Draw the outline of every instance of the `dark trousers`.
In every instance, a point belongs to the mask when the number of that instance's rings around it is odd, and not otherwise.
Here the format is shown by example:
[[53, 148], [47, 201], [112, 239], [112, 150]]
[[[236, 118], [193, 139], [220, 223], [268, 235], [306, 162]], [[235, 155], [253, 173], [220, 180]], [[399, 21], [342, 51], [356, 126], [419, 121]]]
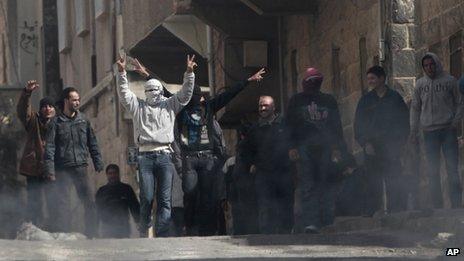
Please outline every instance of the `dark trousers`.
[[404, 184], [407, 180], [403, 178], [399, 150], [397, 154], [391, 154], [389, 155], [381, 152], [379, 148], [373, 147], [377, 154], [372, 156], [366, 155], [366, 169], [367, 171], [366, 180], [368, 196], [366, 204], [366, 215], [372, 215], [377, 211], [382, 209], [383, 203], [384, 182], [385, 184], [385, 192], [387, 203], [386, 208], [389, 213], [392, 213], [406, 210], [408, 199]]
[[152, 152], [148, 153], [142, 153], [138, 156], [140, 187], [140, 203], [141, 207], [140, 212], [140, 227], [141, 231], [146, 232], [151, 225], [152, 207], [156, 188], [157, 205], [155, 231], [157, 237], [164, 237], [169, 236], [169, 231], [171, 219], [171, 196], [173, 180], [173, 176], [176, 172], [170, 153], [156, 152]]
[[56, 171], [56, 182], [54, 183], [55, 191], [55, 200], [58, 204], [50, 209], [52, 213], [51, 218], [56, 219], [56, 223], [59, 231], [67, 232], [71, 232], [71, 228], [73, 213], [72, 209], [70, 207], [70, 193], [71, 186], [74, 186], [78, 197], [81, 203], [83, 204], [85, 213], [85, 232], [86, 236], [91, 238], [96, 236], [96, 214], [94, 196], [92, 188], [92, 183], [89, 176], [87, 174], [87, 166], [77, 166], [75, 167], [70, 167], [58, 169]]
[[53, 205], [53, 196], [51, 192], [52, 187], [51, 183], [47, 182], [43, 177], [26, 176], [27, 182], [27, 202], [26, 219], [36, 225], [40, 227], [44, 228], [48, 230], [51, 222], [47, 222], [45, 219], [44, 210], [50, 215], [50, 209]]
[[255, 177], [255, 185], [257, 198], [259, 231], [263, 234], [267, 234], [290, 233], [293, 226], [293, 183], [288, 171], [285, 170], [281, 171], [276, 170], [272, 171], [258, 170]]
[[249, 165], [245, 164], [237, 157], [237, 160], [232, 175], [228, 194], [231, 205], [232, 211], [233, 234], [238, 235], [255, 234], [259, 233], [258, 220], [258, 215], [256, 194], [255, 187], [255, 177], [249, 171]]
[[201, 236], [207, 236], [216, 234], [217, 228], [217, 213], [219, 204], [218, 191], [218, 158], [212, 155], [194, 155], [192, 156], [185, 156], [184, 160], [183, 169], [182, 185], [184, 193], [185, 223], [188, 234], [192, 235], [194, 227], [198, 225], [198, 234]]
[[333, 222], [335, 213], [336, 187], [334, 183], [328, 181], [328, 177], [330, 169], [331, 159], [331, 152], [328, 146], [320, 146], [316, 147], [309, 145], [305, 145], [304, 141], [298, 149], [300, 157], [297, 163], [297, 177], [295, 195], [295, 232], [303, 232], [306, 227], [311, 226], [318, 228], [331, 224]]
[[130, 226], [128, 218], [127, 216], [125, 220], [124, 217], [123, 217], [115, 219], [111, 222], [101, 221], [100, 224], [100, 232], [101, 238], [129, 238], [130, 236]]
[[185, 215], [183, 207], [173, 207], [172, 210], [172, 214], [171, 231], [172, 236], [179, 237], [184, 236], [184, 228], [185, 224], [184, 219]]
[[443, 208], [443, 200], [441, 186], [440, 166], [441, 156], [441, 152], [443, 153], [445, 161], [448, 178], [449, 194], [452, 208], [456, 208], [461, 207], [462, 201], [462, 189], [460, 177], [458, 171], [458, 146], [456, 129], [452, 128], [446, 128], [433, 131], [424, 131], [424, 142], [429, 171], [428, 170], [429, 186], [434, 208]]

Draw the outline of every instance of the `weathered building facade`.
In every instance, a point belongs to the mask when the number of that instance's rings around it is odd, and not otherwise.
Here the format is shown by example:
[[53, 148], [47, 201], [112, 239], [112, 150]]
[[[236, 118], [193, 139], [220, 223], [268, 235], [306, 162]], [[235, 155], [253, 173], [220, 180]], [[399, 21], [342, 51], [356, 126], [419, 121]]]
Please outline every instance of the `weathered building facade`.
[[[300, 84], [306, 67], [318, 67], [324, 75], [323, 91], [334, 94], [339, 102], [345, 137], [351, 151], [359, 155], [360, 149], [354, 140], [352, 124], [357, 101], [368, 89], [364, 72], [371, 66], [378, 63], [386, 68], [389, 86], [399, 91], [408, 102], [417, 77], [422, 75], [419, 59], [427, 50], [436, 51], [446, 68], [456, 77], [463, 73], [463, 56], [464, 0], [209, 0], [37, 0], [38, 28], [42, 28], [42, 37], [38, 40], [37, 55], [48, 57], [38, 59], [35, 77], [46, 87], [43, 94], [56, 95], [61, 87], [74, 86], [81, 92], [82, 109], [94, 126], [105, 163], [115, 163], [120, 166], [123, 180], [137, 188], [136, 166], [128, 164], [128, 148], [134, 145], [131, 121], [118, 102], [114, 63], [123, 49], [131, 56], [139, 59], [156, 76], [175, 90], [181, 82], [187, 54], [196, 54], [199, 65], [196, 81], [213, 95], [221, 92], [223, 87], [242, 79], [262, 67], [266, 67], [267, 75], [260, 84], [250, 86], [237, 96], [217, 117], [224, 128], [230, 154], [234, 152], [236, 140], [235, 128], [244, 122], [253, 122], [256, 118], [258, 95], [269, 94], [275, 97], [279, 111], [284, 113], [290, 96], [301, 90]], [[0, 84], [18, 84], [28, 79], [16, 79], [12, 69], [20, 66], [12, 64], [8, 49], [18, 44], [16, 38], [0, 41]], [[95, 176], [95, 188], [105, 182], [104, 175]], [[130, 77], [135, 87], [141, 79], [131, 72]], [[19, 18], [0, 25], [14, 27]], [[12, 1], [2, 0], [3, 6], [12, 6]], [[23, 56], [20, 61], [29, 62], [34, 58]], [[425, 190], [427, 181], [422, 177], [421, 188]], [[43, 36], [54, 30], [59, 32], [55, 35]], [[52, 15], [56, 10], [56, 20]], [[8, 11], [9, 16], [16, 13]], [[53, 55], [59, 53], [59, 59]]]
[[[387, 68], [389, 86], [399, 91], [408, 102], [416, 79], [423, 73], [418, 61], [424, 52], [429, 50], [436, 51], [443, 60], [446, 69], [456, 76], [462, 73], [462, 27], [463, 1], [414, 0], [357, 0], [283, 1], [237, 0], [139, 1], [101, 1], [104, 11], [92, 11], [98, 1], [88, 6], [90, 11], [89, 32], [80, 36], [73, 32], [75, 18], [70, 19], [71, 48], [62, 52], [61, 67], [64, 84], [78, 86], [83, 92], [85, 111], [94, 116], [92, 120], [96, 127], [106, 162], [114, 162], [127, 166], [126, 148], [132, 144], [131, 122], [124, 119], [124, 113], [118, 105], [113, 82], [109, 83], [109, 77], [113, 72], [112, 66], [121, 48], [138, 58], [156, 75], [167, 83], [178, 84], [184, 66], [183, 59], [187, 53], [197, 53], [200, 65], [196, 79], [202, 86], [209, 87], [211, 94], [220, 92], [221, 87], [229, 85], [264, 65], [269, 73], [260, 86], [250, 86], [217, 116], [224, 127], [231, 154], [235, 144], [235, 128], [243, 122], [252, 121], [256, 118], [256, 99], [261, 94], [271, 94], [277, 99], [279, 111], [284, 112], [291, 95], [301, 90], [300, 83], [305, 68], [311, 66], [318, 67], [325, 76], [323, 90], [335, 95], [339, 103], [346, 140], [352, 153], [359, 154], [360, 150], [353, 137], [352, 124], [357, 101], [368, 90], [364, 72], [375, 63]], [[135, 177], [133, 167], [123, 167], [125, 173], [132, 173], [127, 177]], [[78, 2], [70, 1], [67, 11]], [[93, 54], [95, 71], [91, 72]], [[114, 87], [105, 89], [105, 83]], [[90, 76], [98, 79], [92, 83]], [[96, 90], [90, 86], [103, 87]]]
[[24, 204], [24, 191], [25, 179], [17, 174], [19, 158], [22, 154], [25, 133], [23, 127], [16, 116], [16, 104], [25, 82], [34, 79], [38, 80], [41, 87], [32, 95], [33, 108], [37, 109], [39, 99], [46, 95], [56, 95], [61, 88], [60, 83], [57, 43], [56, 18], [56, 1], [50, 0], [37, 1], [33, 0], [0, 0], [0, 7], [0, 212], [0, 237], [8, 237], [15, 236], [16, 225], [19, 221]]

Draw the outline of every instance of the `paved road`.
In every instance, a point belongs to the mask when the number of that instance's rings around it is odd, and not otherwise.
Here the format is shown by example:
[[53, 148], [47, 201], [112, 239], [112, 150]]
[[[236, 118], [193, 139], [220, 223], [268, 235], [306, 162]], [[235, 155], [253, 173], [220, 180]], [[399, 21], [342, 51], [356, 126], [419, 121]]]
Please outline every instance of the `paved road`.
[[443, 256], [443, 250], [423, 247], [423, 243], [430, 242], [431, 238], [421, 235], [402, 232], [392, 232], [372, 231], [340, 234], [312, 235], [254, 235], [235, 237], [216, 237], [200, 238], [196, 237], [153, 239], [112, 239], [69, 241], [34, 241], [0, 240], [0, 260], [42, 260], [46, 259], [63, 260], [83, 259], [88, 260], [172, 260], [215, 259], [232, 260], [236, 259], [255, 260], [284, 260], [295, 259], [306, 260], [310, 259], [335, 260], [377, 260], [432, 259]]

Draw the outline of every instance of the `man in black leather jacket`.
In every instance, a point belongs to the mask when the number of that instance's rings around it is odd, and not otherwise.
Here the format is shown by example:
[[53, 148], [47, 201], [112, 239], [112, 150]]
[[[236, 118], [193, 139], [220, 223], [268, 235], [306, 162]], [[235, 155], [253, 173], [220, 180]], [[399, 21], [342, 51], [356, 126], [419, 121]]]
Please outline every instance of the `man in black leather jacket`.
[[80, 98], [76, 89], [69, 87], [63, 90], [62, 98], [59, 107], [61, 107], [61, 112], [49, 125], [46, 137], [45, 156], [45, 175], [56, 182], [54, 186], [57, 202], [54, 213], [57, 223], [57, 227], [63, 231], [69, 231], [71, 224], [71, 216], [69, 187], [73, 183], [80, 201], [84, 204], [86, 227], [86, 235], [92, 238], [95, 234], [95, 227], [96, 223], [95, 214], [95, 206], [91, 184], [87, 171], [87, 161], [89, 152], [93, 162], [94, 168], [96, 172], [102, 171], [104, 166], [93, 129], [83, 113], [79, 112], [77, 109], [80, 103]]

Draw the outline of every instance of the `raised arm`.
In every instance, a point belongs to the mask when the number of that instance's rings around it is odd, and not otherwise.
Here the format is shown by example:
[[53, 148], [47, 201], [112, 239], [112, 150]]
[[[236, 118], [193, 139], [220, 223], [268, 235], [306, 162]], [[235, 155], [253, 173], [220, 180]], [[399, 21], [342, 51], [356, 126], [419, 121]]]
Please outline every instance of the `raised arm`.
[[118, 76], [119, 88], [117, 89], [119, 97], [120, 102], [126, 110], [127, 110], [132, 114], [130, 115], [135, 115], [136, 112], [139, 106], [139, 102], [137, 96], [129, 89], [129, 85], [127, 77], [127, 74], [125, 70], [126, 61], [121, 57], [117, 62], [119, 74]]
[[32, 119], [33, 115], [33, 113], [31, 103], [31, 93], [39, 87], [37, 81], [33, 80], [27, 82], [26, 86], [22, 92], [17, 105], [17, 113], [18, 117], [24, 126], [25, 126], [26, 130], [29, 129], [30, 120]]
[[214, 98], [209, 101], [210, 102], [210, 106], [213, 112], [214, 113], [215, 113], [224, 107], [239, 93], [247, 86], [249, 82], [255, 81], [258, 82], [262, 80], [264, 76], [262, 76], [265, 72], [265, 68], [263, 68], [257, 72], [244, 81], [241, 81], [237, 83], [233, 86], [229, 88], [224, 92], [218, 95]]
[[177, 114], [183, 107], [183, 106], [187, 105], [190, 100], [192, 96], [195, 82], [195, 77], [194, 70], [197, 65], [194, 61], [195, 55], [191, 56], [193, 57], [187, 56], [187, 68], [184, 74], [183, 83], [181, 90], [176, 93], [168, 100], [171, 105]]

